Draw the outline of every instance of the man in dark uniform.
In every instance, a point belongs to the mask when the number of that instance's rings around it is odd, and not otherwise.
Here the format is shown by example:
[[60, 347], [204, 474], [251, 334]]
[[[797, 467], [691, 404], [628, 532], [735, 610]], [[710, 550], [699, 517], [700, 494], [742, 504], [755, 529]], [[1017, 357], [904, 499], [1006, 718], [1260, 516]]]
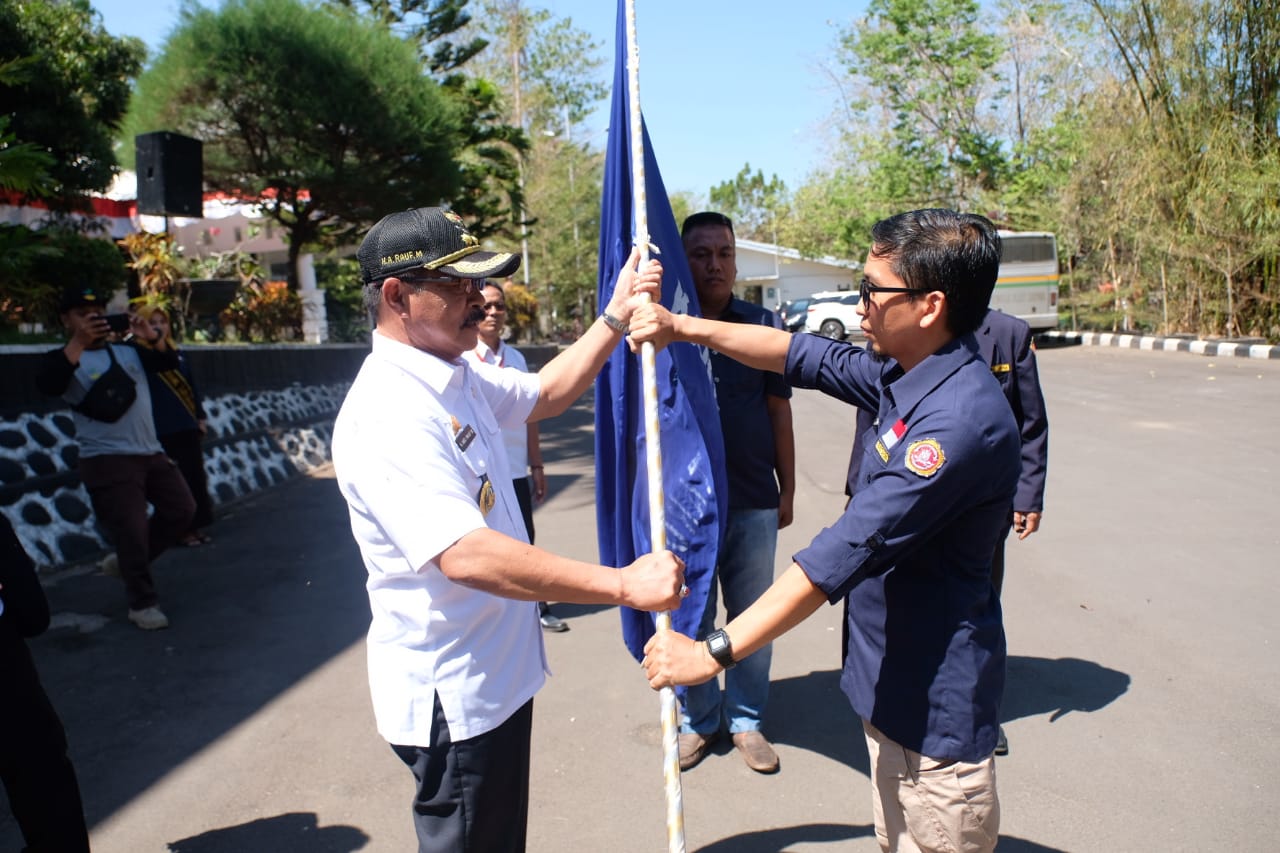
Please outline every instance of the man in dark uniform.
[[998, 838], [999, 810], [993, 759], [1004, 680], [1005, 646], [999, 603], [991, 584], [991, 556], [1005, 529], [1019, 474], [1019, 435], [1011, 411], [974, 340], [994, 288], [1000, 255], [999, 236], [991, 223], [980, 215], [922, 209], [877, 222], [862, 281], [861, 326], [872, 351], [813, 336], [671, 314], [648, 305], [631, 316], [632, 345], [682, 340], [706, 345], [754, 366], [784, 374], [793, 386], [813, 388], [879, 414], [880, 428], [865, 436], [858, 488], [843, 516], [794, 557], [794, 563], [752, 607], [701, 643], [665, 630], [647, 644], [644, 665], [652, 687], [704, 682], [773, 640], [828, 602], [849, 601], [849, 642], [841, 686], [861, 719], [869, 752], [877, 837], [885, 851], [991, 851]]
[[[702, 637], [714, 630], [718, 590], [722, 593], [727, 619], [732, 619], [754, 602], [774, 580], [777, 532], [791, 523], [793, 514], [795, 453], [789, 387], [779, 375], [750, 367], [713, 351], [710, 359], [725, 447], [729, 512], [699, 632]], [[780, 760], [762, 731], [769, 691], [770, 649], [766, 646], [732, 672], [726, 673], [723, 693], [715, 680], [686, 689], [681, 698], [681, 732], [679, 736], [679, 761], [682, 771], [696, 766], [724, 728], [750, 768], [764, 774], [778, 771]], [[682, 225], [682, 240], [703, 317], [726, 322], [783, 328], [773, 312], [733, 296], [736, 277], [736, 243], [731, 220], [722, 214], [706, 210], [689, 216]]]
[[[1021, 462], [1019, 479], [1009, 523], [995, 548], [992, 565], [992, 584], [999, 599], [1002, 591], [1005, 561], [1004, 547], [1010, 528], [1021, 541], [1038, 530], [1042, 516], [1045, 485], [1047, 473], [1048, 431], [1047, 413], [1039, 380], [1031, 329], [1025, 321], [990, 308], [975, 335], [981, 357], [999, 383], [1017, 422], [1021, 441]], [[879, 425], [872, 412], [859, 408], [845, 494], [852, 496], [857, 487], [863, 451], [862, 438]], [[1007, 739], [1001, 726], [995, 753], [1000, 756], [1009, 753]]]

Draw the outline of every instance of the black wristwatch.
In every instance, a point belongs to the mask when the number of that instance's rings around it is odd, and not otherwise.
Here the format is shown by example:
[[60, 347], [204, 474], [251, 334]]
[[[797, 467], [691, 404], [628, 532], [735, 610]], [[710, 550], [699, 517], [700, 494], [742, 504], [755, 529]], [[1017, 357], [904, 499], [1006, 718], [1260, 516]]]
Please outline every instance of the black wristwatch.
[[726, 670], [737, 664], [733, 656], [732, 645], [729, 637], [723, 629], [718, 629], [707, 636], [705, 640], [708, 651], [712, 658]]

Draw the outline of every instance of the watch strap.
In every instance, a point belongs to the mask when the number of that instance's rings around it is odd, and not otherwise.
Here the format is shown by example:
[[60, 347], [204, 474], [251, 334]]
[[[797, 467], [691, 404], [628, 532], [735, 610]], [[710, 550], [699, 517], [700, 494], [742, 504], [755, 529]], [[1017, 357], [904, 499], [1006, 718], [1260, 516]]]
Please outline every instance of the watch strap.
[[612, 315], [607, 311], [603, 311], [600, 316], [608, 327], [624, 335], [628, 332], [629, 324], [624, 323], [620, 320]]
[[716, 662], [726, 670], [737, 664], [733, 656], [732, 645], [728, 635], [723, 629], [718, 629], [707, 636], [705, 642], [709, 653]]

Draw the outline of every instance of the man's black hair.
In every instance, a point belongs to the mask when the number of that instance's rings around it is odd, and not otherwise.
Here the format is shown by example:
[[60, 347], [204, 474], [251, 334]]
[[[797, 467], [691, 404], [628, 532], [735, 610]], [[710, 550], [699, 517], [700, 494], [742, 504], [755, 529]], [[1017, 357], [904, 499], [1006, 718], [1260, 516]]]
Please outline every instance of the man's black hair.
[[976, 331], [987, 311], [998, 274], [1002, 243], [995, 226], [983, 216], [945, 209], [923, 209], [903, 213], [881, 220], [872, 229], [872, 256], [890, 261], [891, 270], [909, 287], [945, 293], [948, 305], [947, 326], [956, 336]]
[[681, 229], [681, 238], [684, 239], [690, 231], [700, 227], [711, 226], [727, 227], [733, 236], [734, 231], [732, 220], [722, 213], [711, 211], [703, 211], [691, 215], [684, 220]]

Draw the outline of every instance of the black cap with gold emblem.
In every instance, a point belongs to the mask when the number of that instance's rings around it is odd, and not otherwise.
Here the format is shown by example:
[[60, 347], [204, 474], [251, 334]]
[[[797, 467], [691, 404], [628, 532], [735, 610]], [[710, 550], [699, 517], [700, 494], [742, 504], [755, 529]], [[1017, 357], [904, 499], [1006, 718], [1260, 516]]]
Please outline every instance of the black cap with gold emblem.
[[383, 218], [370, 229], [359, 247], [358, 256], [363, 282], [368, 283], [415, 270], [430, 270], [461, 278], [505, 277], [512, 274], [520, 266], [520, 255], [482, 250], [478, 239], [469, 233], [459, 215], [440, 208], [418, 208], [391, 214]]

